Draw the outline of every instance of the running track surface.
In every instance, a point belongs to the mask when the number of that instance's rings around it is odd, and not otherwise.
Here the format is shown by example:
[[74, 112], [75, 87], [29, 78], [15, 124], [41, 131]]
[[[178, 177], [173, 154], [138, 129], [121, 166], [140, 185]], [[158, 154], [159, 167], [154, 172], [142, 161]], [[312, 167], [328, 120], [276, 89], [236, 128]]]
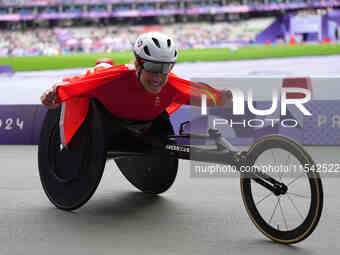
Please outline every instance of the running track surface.
[[[26, 254], [56, 255], [65, 254], [199, 254], [210, 254], [279, 254], [290, 255], [335, 254], [339, 249], [340, 225], [339, 178], [323, 178], [325, 200], [322, 218], [313, 234], [307, 239], [299, 244], [288, 246], [276, 244], [270, 241], [260, 233], [250, 221], [242, 202], [238, 178], [196, 178], [190, 177], [189, 161], [181, 161], [177, 178], [173, 186], [166, 192], [159, 196], [146, 195], [136, 190], [122, 175], [116, 167], [114, 161], [107, 162], [102, 180], [95, 194], [85, 206], [74, 212], [65, 212], [57, 209], [49, 202], [42, 189], [39, 179], [37, 164], [37, 146], [0, 146], [0, 160], [1, 164], [0, 179], [0, 236], [1, 244], [0, 251], [1, 255]], [[339, 148], [308, 148], [308, 150], [317, 162], [339, 162]]]

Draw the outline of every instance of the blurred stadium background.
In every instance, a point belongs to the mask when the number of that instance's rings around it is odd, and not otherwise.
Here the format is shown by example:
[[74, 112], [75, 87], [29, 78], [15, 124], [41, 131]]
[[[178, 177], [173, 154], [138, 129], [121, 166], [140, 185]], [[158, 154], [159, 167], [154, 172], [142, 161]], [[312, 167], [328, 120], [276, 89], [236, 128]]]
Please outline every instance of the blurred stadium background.
[[148, 31], [161, 31], [174, 37], [180, 49], [238, 47], [251, 44], [294, 44], [302, 42], [314, 43], [327, 42], [338, 43], [340, 36], [340, 1], [326, 0], [188, 0], [184, 1], [174, 0], [0, 0], [0, 57], [17, 56], [40, 56], [65, 55], [71, 53], [107, 53], [115, 51], [129, 50], [138, 34]]

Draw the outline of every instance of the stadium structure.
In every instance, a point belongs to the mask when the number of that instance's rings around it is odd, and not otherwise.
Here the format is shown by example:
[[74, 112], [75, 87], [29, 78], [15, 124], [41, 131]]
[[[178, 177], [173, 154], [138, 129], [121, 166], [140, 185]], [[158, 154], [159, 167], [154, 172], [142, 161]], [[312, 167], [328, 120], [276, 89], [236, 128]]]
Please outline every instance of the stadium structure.
[[316, 0], [190, 0], [183, 1], [173, 0], [0, 0], [0, 56], [54, 55], [75, 52], [107, 52], [130, 49], [131, 44], [140, 33], [153, 30], [162, 31], [174, 37], [180, 48], [225, 47], [231, 43], [243, 44], [256, 43], [291, 43], [292, 40], [313, 42], [328, 41], [335, 41], [339, 39], [340, 13], [337, 9], [340, 5], [340, 1]]

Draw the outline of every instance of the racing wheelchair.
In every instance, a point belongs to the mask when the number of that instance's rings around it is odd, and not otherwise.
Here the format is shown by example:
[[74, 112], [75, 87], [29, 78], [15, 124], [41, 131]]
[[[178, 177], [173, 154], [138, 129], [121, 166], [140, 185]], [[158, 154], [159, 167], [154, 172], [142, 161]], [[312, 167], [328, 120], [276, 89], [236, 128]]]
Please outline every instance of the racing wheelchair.
[[[323, 206], [323, 192], [321, 179], [318, 173], [312, 169], [315, 164], [307, 152], [299, 145], [288, 138], [277, 135], [273, 135], [262, 137], [246, 151], [237, 151], [217, 130], [209, 129], [208, 134], [193, 134], [184, 132], [185, 126], [190, 122], [185, 122], [180, 125], [179, 135], [175, 135], [169, 118], [156, 119], [152, 125], [166, 134], [166, 143], [161, 147], [127, 147], [121, 146], [108, 148], [104, 145], [106, 141], [102, 120], [103, 110], [99, 102], [93, 100], [91, 104], [85, 121], [73, 138], [68, 149], [61, 149], [59, 126], [60, 108], [47, 111], [41, 131], [38, 152], [38, 160], [40, 179], [44, 190], [49, 200], [58, 208], [65, 210], [74, 210], [82, 206], [91, 198], [100, 182], [107, 159], [113, 159], [122, 173], [130, 183], [143, 192], [154, 194], [159, 194], [169, 189], [176, 178], [179, 159], [233, 166], [240, 175], [240, 185], [243, 202], [249, 217], [258, 229], [267, 237], [276, 242], [287, 244], [297, 243], [308, 237], [313, 231], [319, 222]], [[291, 167], [289, 174], [282, 172], [275, 174], [260, 167], [269, 162], [274, 165], [280, 162]], [[211, 147], [189, 144], [193, 139], [214, 141], [215, 146]], [[183, 139], [190, 142], [183, 143]]]

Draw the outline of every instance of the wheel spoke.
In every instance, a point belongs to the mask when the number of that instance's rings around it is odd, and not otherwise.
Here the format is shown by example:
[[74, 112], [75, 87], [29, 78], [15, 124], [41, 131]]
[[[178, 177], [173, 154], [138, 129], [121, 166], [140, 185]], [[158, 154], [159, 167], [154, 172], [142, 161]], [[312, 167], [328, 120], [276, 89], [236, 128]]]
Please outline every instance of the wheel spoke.
[[287, 230], [288, 232], [288, 226], [286, 218], [285, 218], [282, 206], [280, 202], [281, 197], [279, 197], [278, 200], [279, 205], [280, 209], [281, 215], [285, 224]]
[[292, 184], [301, 177], [304, 176], [304, 173], [303, 173], [291, 181], [287, 184], [285, 185], [288, 186]]
[[309, 199], [312, 197], [310, 196], [302, 195], [297, 193], [289, 192], [286, 193], [297, 197], [299, 197]]
[[270, 224], [276, 211], [278, 206], [279, 201], [279, 199], [276, 203], [275, 207], [269, 221], [269, 225]]
[[287, 194], [287, 196], [289, 200], [295, 209], [298, 213], [302, 220], [304, 220], [304, 218], [302, 214], [299, 210], [291, 197]]
[[262, 202], [269, 197], [273, 195], [272, 191], [271, 193], [270, 191], [268, 194], [263, 197], [263, 198], [256, 202], [256, 205], [258, 205]]

